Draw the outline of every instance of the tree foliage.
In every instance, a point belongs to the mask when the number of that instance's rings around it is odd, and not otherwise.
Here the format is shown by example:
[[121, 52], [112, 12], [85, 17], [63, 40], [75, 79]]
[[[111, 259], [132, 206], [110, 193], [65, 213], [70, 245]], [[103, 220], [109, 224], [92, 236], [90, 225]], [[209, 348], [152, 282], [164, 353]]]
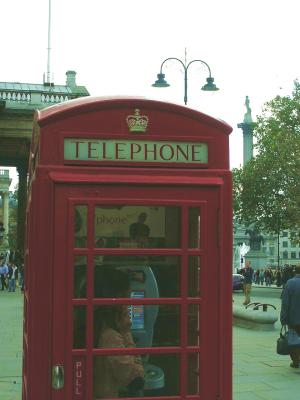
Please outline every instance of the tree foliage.
[[234, 190], [234, 206], [235, 216], [238, 221], [246, 225], [254, 222], [261, 230], [275, 233], [284, 229], [290, 229], [295, 239], [300, 240], [299, 232], [300, 228], [300, 84], [296, 81], [294, 85], [294, 89], [291, 96], [278, 96], [266, 104], [261, 116], [258, 117], [254, 130], [254, 136], [256, 140], [254, 147], [256, 156], [242, 168], [233, 170]]

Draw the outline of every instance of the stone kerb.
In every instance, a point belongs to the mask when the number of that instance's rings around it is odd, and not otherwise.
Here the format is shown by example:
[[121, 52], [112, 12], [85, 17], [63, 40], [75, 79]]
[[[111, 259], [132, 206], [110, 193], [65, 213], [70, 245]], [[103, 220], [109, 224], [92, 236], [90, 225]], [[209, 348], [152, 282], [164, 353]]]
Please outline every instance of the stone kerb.
[[278, 319], [278, 316], [276, 310], [269, 308], [265, 312], [261, 309], [252, 309], [243, 307], [238, 305], [233, 305], [233, 324], [236, 326], [242, 327], [250, 329], [270, 331], [275, 329], [275, 323]]

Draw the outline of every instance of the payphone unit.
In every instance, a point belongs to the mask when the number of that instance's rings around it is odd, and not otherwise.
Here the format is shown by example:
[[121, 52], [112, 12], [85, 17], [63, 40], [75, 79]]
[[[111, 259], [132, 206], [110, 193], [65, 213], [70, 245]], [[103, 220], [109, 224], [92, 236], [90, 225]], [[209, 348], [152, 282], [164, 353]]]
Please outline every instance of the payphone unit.
[[[159, 306], [154, 304], [146, 306], [148, 307], [146, 309], [144, 305], [130, 305], [130, 312], [132, 324], [132, 334], [138, 348], [139, 347], [152, 347], [153, 337], [153, 332], [155, 328], [155, 324], [159, 310]], [[146, 266], [138, 267], [128, 267], [131, 285], [131, 298], [139, 299], [148, 298], [159, 298], [159, 293], [156, 279], [152, 270], [150, 267]], [[145, 371], [145, 382], [144, 391], [154, 391], [157, 389], [162, 389], [164, 386], [164, 374], [162, 369], [155, 365], [149, 363], [149, 356], [143, 358], [143, 364]]]

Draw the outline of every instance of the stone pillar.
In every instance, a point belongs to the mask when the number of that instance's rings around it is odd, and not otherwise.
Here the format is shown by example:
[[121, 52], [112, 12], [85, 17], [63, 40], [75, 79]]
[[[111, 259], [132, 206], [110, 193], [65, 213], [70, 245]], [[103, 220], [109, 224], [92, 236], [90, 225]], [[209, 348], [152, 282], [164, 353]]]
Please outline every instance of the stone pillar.
[[254, 123], [252, 119], [250, 104], [250, 102], [248, 96], [246, 96], [245, 104], [247, 109], [247, 111], [244, 117], [243, 123], [238, 124], [237, 126], [242, 129], [243, 133], [243, 165], [244, 167], [249, 160], [253, 157], [253, 135]]
[[244, 123], [237, 125], [242, 129], [243, 133], [243, 165], [247, 165], [245, 164], [252, 159], [253, 155], [253, 123], [251, 124]]
[[17, 166], [17, 171], [19, 175], [18, 199], [17, 227], [17, 247], [18, 251], [22, 254], [24, 253], [25, 235], [25, 220], [26, 216], [27, 196], [27, 168], [24, 164]]
[[0, 221], [1, 223], [0, 228], [1, 226], [0, 239], [0, 248], [2, 247], [3, 243], [3, 238], [5, 234], [5, 229], [3, 232], [4, 226], [4, 221], [3, 223], [4, 215], [4, 204], [3, 193], [4, 192], [0, 191], [0, 197], [2, 200], [2, 217]]
[[8, 192], [4, 192], [2, 193], [3, 205], [3, 226], [5, 230], [4, 232], [6, 237], [5, 244], [7, 244], [7, 236], [9, 232], [9, 194]]

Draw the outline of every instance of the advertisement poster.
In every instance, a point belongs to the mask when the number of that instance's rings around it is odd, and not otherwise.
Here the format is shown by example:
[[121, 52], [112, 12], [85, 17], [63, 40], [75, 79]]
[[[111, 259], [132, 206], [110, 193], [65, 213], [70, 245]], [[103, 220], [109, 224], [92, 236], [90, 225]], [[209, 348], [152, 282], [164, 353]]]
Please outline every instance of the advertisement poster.
[[[153, 206], [101, 206], [95, 207], [94, 228], [94, 236], [97, 247], [126, 247], [126, 242], [129, 246], [129, 242], [148, 242], [152, 239], [161, 239], [165, 238], [165, 207]], [[87, 206], [77, 206], [75, 213], [75, 234], [77, 241], [87, 237]], [[118, 246], [115, 240], [115, 245], [109, 245], [109, 239], [118, 239]]]

